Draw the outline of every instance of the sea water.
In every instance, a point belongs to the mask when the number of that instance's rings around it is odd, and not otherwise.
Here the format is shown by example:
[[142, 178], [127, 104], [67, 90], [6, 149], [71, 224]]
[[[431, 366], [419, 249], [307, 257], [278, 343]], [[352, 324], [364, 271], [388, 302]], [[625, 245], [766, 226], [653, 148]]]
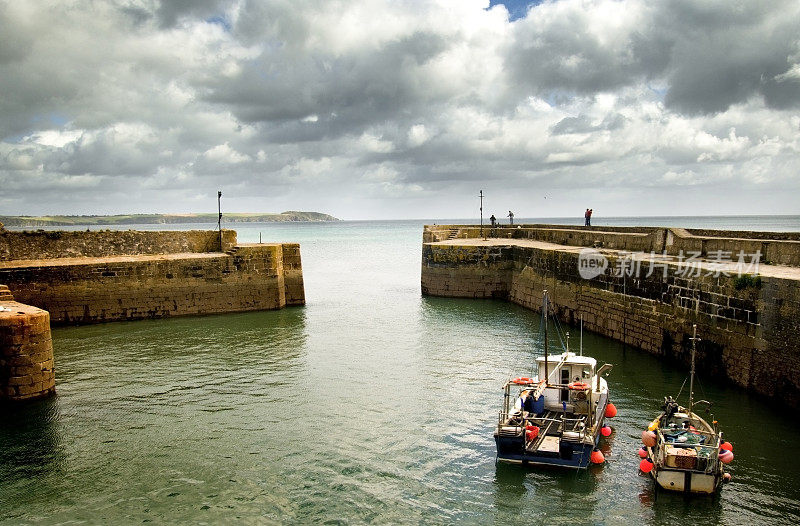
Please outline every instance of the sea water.
[[[794, 414], [714, 378], [699, 377], [697, 396], [714, 402], [711, 411], [734, 446], [733, 479], [717, 497], [691, 499], [654, 490], [652, 481], [638, 472], [639, 433], [658, 412], [663, 396], [680, 392], [688, 371], [602, 337], [584, 333], [583, 352], [615, 366], [607, 380], [619, 415], [610, 421], [615, 433], [601, 443], [608, 462], [581, 472], [540, 470], [496, 464], [492, 434], [502, 399], [502, 383], [511, 377], [528, 374], [542, 347], [537, 314], [503, 301], [427, 298], [420, 294], [421, 221], [230, 225], [244, 242], [292, 241], [301, 243], [307, 305], [277, 311], [117, 323], [53, 329], [58, 395], [47, 400], [5, 408], [0, 413], [0, 524], [144, 523], [263, 523], [584, 524], [796, 524], [800, 519], [800, 429]], [[800, 230], [800, 220], [768, 219], [758, 228], [748, 220], [715, 220], [714, 227]], [[579, 344], [579, 329], [570, 327], [573, 348]], [[713, 227], [697, 219], [681, 226]], [[166, 229], [203, 227], [166, 225]]]

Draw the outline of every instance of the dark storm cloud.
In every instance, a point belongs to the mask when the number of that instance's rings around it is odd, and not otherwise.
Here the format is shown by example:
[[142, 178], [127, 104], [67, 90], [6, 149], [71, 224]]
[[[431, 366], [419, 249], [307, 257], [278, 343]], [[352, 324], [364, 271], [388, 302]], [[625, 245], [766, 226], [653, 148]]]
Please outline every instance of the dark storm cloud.
[[667, 84], [666, 104], [673, 109], [690, 114], [714, 113], [727, 110], [731, 105], [745, 102], [752, 96], [761, 96], [768, 106], [782, 109], [800, 105], [800, 85], [797, 78], [784, 77], [800, 59], [797, 36], [800, 32], [800, 3], [781, 0], [770, 2], [720, 0], [700, 3], [686, 0], [643, 4], [632, 2], [601, 2], [591, 11], [576, 3], [562, 2], [538, 6], [515, 29], [515, 44], [510, 46], [507, 60], [514, 79], [538, 94], [547, 96], [552, 92], [572, 92], [584, 94], [613, 90], [652, 80], [661, 80]]
[[556, 135], [568, 134], [589, 133], [605, 130], [615, 130], [621, 128], [625, 125], [625, 117], [618, 113], [608, 115], [598, 124], [592, 124], [590, 119], [585, 116], [570, 117], [566, 117], [550, 128], [551, 134]]
[[724, 111], [733, 104], [744, 102], [751, 96], [762, 96], [769, 107], [784, 108], [800, 105], [800, 84], [796, 80], [780, 81], [779, 77], [787, 73], [800, 58], [798, 43], [800, 32], [800, 3], [779, 0], [772, 2], [716, 2], [704, 5], [684, 0], [666, 4], [656, 13], [657, 19], [669, 21], [668, 29], [676, 36], [671, 67], [666, 73], [670, 86], [666, 99], [667, 104], [679, 110], [694, 113], [707, 113]]
[[[398, 39], [384, 43], [376, 49], [357, 50], [341, 57], [322, 50], [298, 59], [273, 50], [266, 50], [260, 57], [243, 65], [243, 73], [233, 79], [218, 78], [211, 81], [205, 100], [215, 104], [222, 104], [233, 109], [239, 119], [246, 122], [299, 120], [313, 115], [323, 122], [326, 136], [357, 131], [372, 123], [395, 117], [410, 107], [417, 111], [426, 105], [453, 95], [449, 90], [430, 84], [422, 68], [447, 47], [442, 36], [426, 32], [416, 32]], [[323, 134], [323, 125], [310, 127], [299, 124], [294, 128], [297, 133], [308, 135], [311, 128]]]
[[219, 16], [234, 3], [233, 0], [164, 0], [159, 2], [155, 12], [161, 26], [165, 28], [173, 27], [182, 18], [198, 18], [205, 19], [210, 17]]

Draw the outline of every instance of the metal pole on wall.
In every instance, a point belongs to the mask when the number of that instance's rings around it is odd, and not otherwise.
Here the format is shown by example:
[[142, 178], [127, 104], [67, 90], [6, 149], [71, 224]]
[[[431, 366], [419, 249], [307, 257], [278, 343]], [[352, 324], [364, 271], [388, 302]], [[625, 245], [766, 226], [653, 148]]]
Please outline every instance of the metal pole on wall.
[[483, 217], [482, 212], [483, 208], [482, 205], [483, 197], [482, 189], [479, 194], [480, 198], [480, 234], [483, 239]]
[[218, 190], [218, 224], [219, 236], [220, 248], [220, 252], [224, 251], [223, 245], [223, 241], [221, 229], [221, 221], [222, 217], [221, 208], [221, 200], [222, 192]]

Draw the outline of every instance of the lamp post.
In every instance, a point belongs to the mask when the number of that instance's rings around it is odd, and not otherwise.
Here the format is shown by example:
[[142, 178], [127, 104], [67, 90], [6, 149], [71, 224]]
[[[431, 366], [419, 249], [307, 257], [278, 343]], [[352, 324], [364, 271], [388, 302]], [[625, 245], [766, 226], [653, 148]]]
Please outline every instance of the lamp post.
[[480, 234], [482, 238], [484, 237], [483, 232], [483, 217], [482, 212], [483, 208], [482, 206], [483, 198], [483, 194], [482, 189], [479, 194], [480, 200]]
[[223, 245], [223, 241], [221, 229], [221, 221], [222, 217], [221, 208], [221, 200], [222, 192], [218, 190], [218, 226], [219, 236], [220, 248], [220, 252], [224, 252]]

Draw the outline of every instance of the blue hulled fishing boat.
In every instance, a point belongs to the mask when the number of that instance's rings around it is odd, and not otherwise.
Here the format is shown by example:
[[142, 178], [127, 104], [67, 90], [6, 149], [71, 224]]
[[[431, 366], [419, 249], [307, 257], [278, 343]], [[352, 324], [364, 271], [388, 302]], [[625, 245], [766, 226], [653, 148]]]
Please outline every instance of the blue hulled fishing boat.
[[543, 308], [544, 355], [536, 359], [536, 375], [532, 377], [521, 376], [505, 382], [503, 404], [494, 434], [498, 461], [522, 464], [555, 466], [576, 469], [585, 468], [591, 463], [603, 463], [605, 456], [596, 448], [601, 435], [611, 435], [611, 428], [604, 425], [605, 418], [616, 416], [616, 409], [609, 401], [608, 384], [602, 376], [613, 367], [608, 363], [598, 368], [594, 358], [570, 352], [567, 344], [561, 354], [549, 357], [547, 346], [547, 295], [545, 290]]

